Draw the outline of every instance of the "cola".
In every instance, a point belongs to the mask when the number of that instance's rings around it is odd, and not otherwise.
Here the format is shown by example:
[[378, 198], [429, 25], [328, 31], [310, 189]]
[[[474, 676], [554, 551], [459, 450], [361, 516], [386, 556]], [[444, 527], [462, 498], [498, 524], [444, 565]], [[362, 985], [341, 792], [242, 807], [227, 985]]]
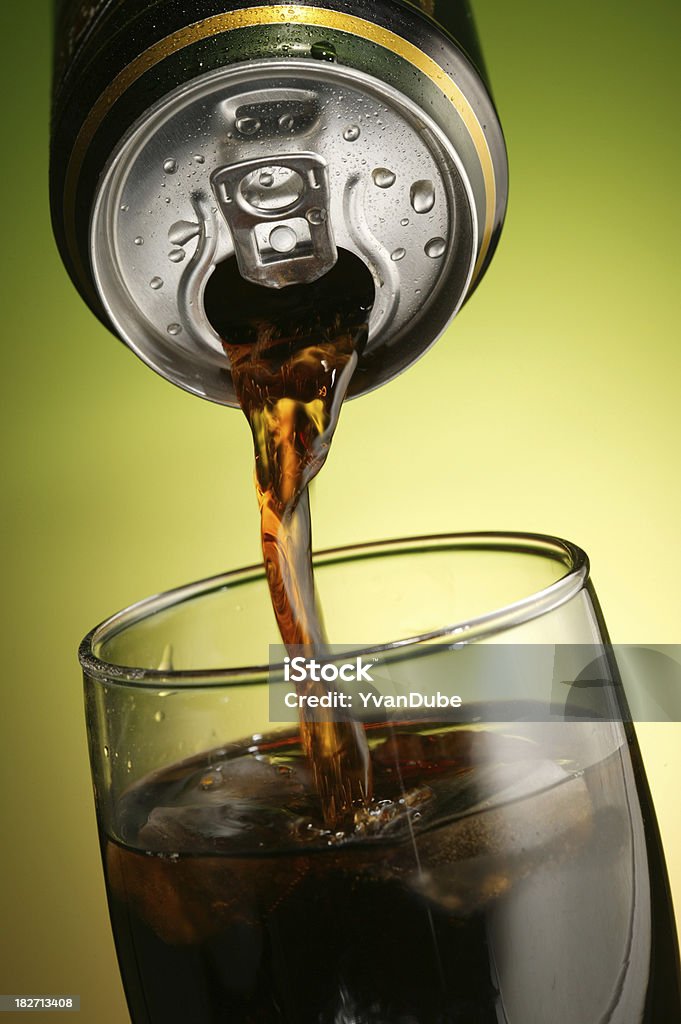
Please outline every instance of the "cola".
[[[283, 641], [290, 648], [320, 655], [325, 649], [324, 629], [314, 590], [309, 485], [326, 461], [343, 402], [366, 340], [374, 293], [373, 279], [363, 264], [351, 254], [343, 251], [333, 269], [312, 283], [275, 290], [241, 280], [235, 263], [226, 264], [207, 289], [206, 304], [220, 333], [230, 365], [237, 397], [250, 426], [254, 445], [256, 489], [261, 516], [261, 547], [274, 613]], [[343, 715], [319, 707], [312, 713], [300, 710], [301, 737], [328, 826], [338, 828], [351, 825], [357, 810], [367, 805], [372, 796], [371, 765], [364, 733], [350, 713]], [[326, 698], [330, 688], [322, 681], [306, 677], [297, 685], [300, 696]], [[221, 297], [231, 286], [241, 288], [241, 302], [228, 308]]]
[[575, 760], [580, 728], [593, 732], [595, 725], [531, 723], [476, 728], [424, 721], [364, 726], [373, 764], [374, 801], [352, 830], [335, 834], [327, 828], [307, 757], [296, 733], [272, 736], [210, 751], [142, 778], [121, 797], [116, 816], [119, 834], [102, 836], [112, 920], [131, 1013], [136, 1024], [215, 1024], [446, 1024], [593, 1024], [598, 1021], [663, 1024], [680, 1019], [673, 932], [659, 843], [626, 738], [595, 764]]

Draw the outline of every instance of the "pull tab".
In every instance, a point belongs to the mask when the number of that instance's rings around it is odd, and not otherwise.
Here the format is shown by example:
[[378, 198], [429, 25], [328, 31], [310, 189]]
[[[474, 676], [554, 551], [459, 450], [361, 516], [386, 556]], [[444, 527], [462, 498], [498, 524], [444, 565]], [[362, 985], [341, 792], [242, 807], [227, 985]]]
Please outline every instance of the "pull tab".
[[290, 155], [262, 158], [242, 162], [218, 169], [211, 177], [212, 188], [232, 235], [239, 269], [244, 279], [273, 288], [316, 281], [331, 269], [338, 259], [329, 214], [329, 176], [326, 161], [315, 153], [298, 153]]

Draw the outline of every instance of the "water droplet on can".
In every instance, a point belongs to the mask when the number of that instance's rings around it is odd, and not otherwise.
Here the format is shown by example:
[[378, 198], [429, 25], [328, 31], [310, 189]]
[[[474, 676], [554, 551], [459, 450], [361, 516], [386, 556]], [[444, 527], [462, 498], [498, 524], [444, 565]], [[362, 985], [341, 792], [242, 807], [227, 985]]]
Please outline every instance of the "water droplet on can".
[[174, 263], [178, 263], [182, 262], [185, 258], [186, 254], [182, 249], [177, 248], [170, 251], [168, 255], [169, 260]]
[[125, 203], [120, 206], [120, 211], [123, 212], [128, 212], [129, 208], [128, 204]]
[[103, 749], [104, 754], [105, 758], [109, 759], [110, 754], [108, 746], [105, 745]]
[[336, 61], [337, 55], [335, 48], [331, 43], [322, 41], [312, 44], [310, 52], [312, 58], [332, 62]]
[[175, 159], [170, 158], [165, 160], [163, 165], [163, 169], [166, 174], [174, 174], [177, 170], [177, 163]]
[[167, 333], [173, 336], [179, 335], [181, 333], [182, 329], [181, 325], [177, 323], [170, 323], [167, 328]]
[[201, 165], [205, 163], [205, 158], [203, 155], [199, 154], [195, 154], [194, 156], [194, 160], [196, 163]]
[[189, 241], [200, 233], [200, 228], [198, 223], [190, 222], [181, 220], [173, 224], [169, 230], [168, 237], [169, 242], [176, 246], [184, 245]]
[[144, 244], [144, 240], [142, 236], [136, 236], [134, 240], [134, 244], [138, 246], [140, 246]]
[[271, 188], [274, 183], [274, 176], [271, 171], [267, 170], [263, 170], [260, 174], [259, 181], [262, 186], [266, 188]]
[[327, 210], [320, 208], [312, 208], [306, 213], [306, 218], [311, 225], [318, 226], [324, 223], [327, 219]]
[[439, 258], [443, 256], [446, 250], [446, 242], [444, 238], [440, 237], [437, 237], [430, 240], [425, 247], [425, 252], [428, 257], [433, 258]]
[[154, 720], [159, 723], [163, 721], [165, 719], [165, 715], [164, 712], [159, 710], [155, 712], [154, 716]]
[[241, 117], [236, 122], [236, 128], [239, 133], [243, 135], [253, 135], [258, 132], [261, 127], [260, 121], [252, 117]]
[[295, 120], [292, 114], [288, 113], [282, 115], [279, 119], [278, 123], [280, 128], [287, 131], [293, 131], [295, 124]]
[[344, 140], [350, 142], [354, 142], [358, 140], [361, 134], [361, 129], [356, 125], [349, 125], [345, 130], [343, 134]]
[[150, 287], [154, 290], [158, 290], [162, 288], [164, 283], [161, 277], [156, 276], [151, 279], [150, 283]]
[[391, 252], [391, 260], [394, 262], [398, 262], [402, 260], [406, 255], [406, 250], [401, 247]]
[[410, 223], [408, 218], [403, 218], [400, 222], [401, 226], [405, 227], [409, 225], [409, 223]]
[[396, 174], [387, 168], [379, 167], [372, 172], [372, 177], [374, 182], [379, 188], [386, 189], [392, 187], [396, 180]]
[[429, 180], [421, 180], [413, 183], [410, 192], [411, 205], [417, 214], [425, 214], [431, 211], [435, 204], [435, 190], [433, 182]]

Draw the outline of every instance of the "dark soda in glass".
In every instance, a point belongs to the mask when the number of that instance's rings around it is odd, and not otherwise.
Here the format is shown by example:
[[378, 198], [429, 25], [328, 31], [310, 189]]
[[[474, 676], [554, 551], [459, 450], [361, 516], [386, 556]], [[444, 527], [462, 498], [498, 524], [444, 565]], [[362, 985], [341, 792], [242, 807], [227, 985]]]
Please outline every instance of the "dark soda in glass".
[[[604, 723], [526, 723], [473, 727], [424, 722], [367, 727], [374, 774], [374, 802], [358, 812], [354, 830], [332, 835], [325, 826], [306, 760], [293, 733], [211, 751], [143, 778], [123, 795], [117, 809], [119, 836], [103, 836], [107, 883], [117, 947], [134, 1024], [476, 1024], [594, 1024], [601, 1021], [665, 1024], [681, 1019], [676, 968], [676, 939], [659, 839], [637, 760], [621, 726]], [[576, 754], [592, 730], [603, 730], [596, 746], [610, 751], [594, 764]]]

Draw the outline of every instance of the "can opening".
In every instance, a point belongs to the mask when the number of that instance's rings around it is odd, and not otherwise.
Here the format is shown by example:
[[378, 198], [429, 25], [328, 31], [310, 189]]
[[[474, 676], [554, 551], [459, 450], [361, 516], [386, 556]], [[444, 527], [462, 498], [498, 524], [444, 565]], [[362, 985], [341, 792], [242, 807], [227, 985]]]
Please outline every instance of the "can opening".
[[320, 341], [325, 340], [340, 328], [354, 328], [368, 322], [375, 295], [375, 286], [371, 272], [357, 255], [339, 248], [337, 263], [324, 276], [309, 284], [297, 284], [281, 289], [273, 289], [244, 280], [234, 257], [217, 264], [206, 284], [204, 296], [204, 307], [208, 321], [223, 341], [232, 344], [252, 343], [262, 335], [263, 325], [271, 324], [280, 337], [297, 338], [317, 333]]

